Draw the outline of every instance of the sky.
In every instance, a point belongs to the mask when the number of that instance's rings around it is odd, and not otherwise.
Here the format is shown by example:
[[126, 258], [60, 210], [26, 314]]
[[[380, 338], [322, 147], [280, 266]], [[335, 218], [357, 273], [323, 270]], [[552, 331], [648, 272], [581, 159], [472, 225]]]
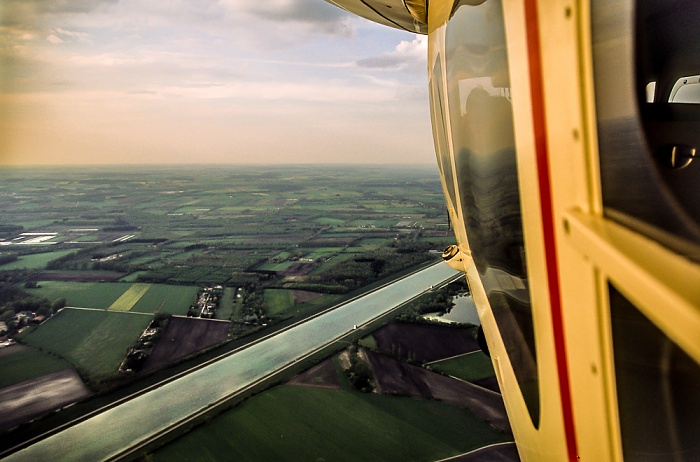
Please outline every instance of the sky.
[[429, 116], [426, 61], [427, 37], [385, 27], [352, 15], [321, 0], [1, 0], [0, 5], [0, 165], [77, 164], [248, 163], [435, 163]]

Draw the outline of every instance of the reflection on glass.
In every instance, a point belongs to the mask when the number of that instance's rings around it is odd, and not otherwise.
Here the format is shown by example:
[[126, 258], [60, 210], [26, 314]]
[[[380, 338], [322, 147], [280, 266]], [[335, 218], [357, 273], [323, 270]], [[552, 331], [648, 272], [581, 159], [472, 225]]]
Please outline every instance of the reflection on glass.
[[539, 398], [533, 325], [526, 270], [515, 149], [508, 63], [501, 0], [489, 0], [477, 6], [460, 4], [448, 24], [446, 34], [446, 55], [449, 108], [459, 195], [469, 243], [475, 264], [479, 272], [497, 323], [534, 425], [539, 424]]
[[700, 149], [700, 86], [698, 72], [700, 64], [700, 3], [696, 0], [655, 1], [651, 0], [593, 0], [591, 6], [593, 59], [601, 180], [605, 215], [696, 261], [700, 261], [700, 203], [697, 192], [700, 181], [700, 161], [685, 162]]
[[456, 201], [453, 172], [447, 140], [444, 116], [444, 99], [441, 80], [442, 74], [442, 64], [438, 55], [432, 74], [434, 77], [430, 83], [431, 110], [433, 114], [432, 120], [436, 122], [433, 126], [435, 132], [434, 137], [439, 170], [447, 190], [449, 203], [447, 207], [456, 210]]
[[696, 75], [694, 76], [682, 77], [677, 80], [672, 89], [668, 101], [670, 103], [677, 103], [696, 104], [700, 103], [700, 76]]
[[624, 461], [667, 462], [687, 462], [700, 460], [700, 425], [698, 419], [700, 411], [700, 367], [692, 359], [641, 313], [611, 285], [609, 285], [616, 380]]

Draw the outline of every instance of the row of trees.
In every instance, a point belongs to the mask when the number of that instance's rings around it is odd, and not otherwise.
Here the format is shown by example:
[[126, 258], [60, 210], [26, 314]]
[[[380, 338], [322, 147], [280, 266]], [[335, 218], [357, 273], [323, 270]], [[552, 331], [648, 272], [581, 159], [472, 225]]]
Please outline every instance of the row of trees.
[[344, 261], [324, 269], [320, 274], [310, 277], [308, 282], [325, 285], [336, 288], [341, 286], [346, 293], [427, 261], [431, 258], [428, 252], [430, 245], [422, 242], [410, 240], [404, 242], [399, 239], [393, 246], [380, 248], [363, 254], [351, 260]]

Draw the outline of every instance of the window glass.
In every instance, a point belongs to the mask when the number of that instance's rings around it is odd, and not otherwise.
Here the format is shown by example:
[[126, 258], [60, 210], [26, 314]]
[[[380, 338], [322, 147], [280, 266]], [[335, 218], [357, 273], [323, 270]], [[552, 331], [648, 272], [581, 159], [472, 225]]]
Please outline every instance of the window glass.
[[679, 78], [674, 85], [669, 96], [668, 102], [673, 103], [677, 103], [696, 104], [700, 103], [700, 76], [691, 76]]
[[617, 221], [696, 261], [700, 261], [700, 202], [697, 191], [700, 180], [700, 88], [698, 81], [700, 66], [700, 2], [693, 0], [658, 1], [648, 0], [592, 0], [591, 5], [593, 61], [603, 204], [606, 217]]
[[539, 425], [539, 398], [534, 333], [526, 270], [514, 135], [507, 52], [501, 0], [488, 0], [478, 5], [458, 4], [447, 26], [446, 35], [446, 55], [449, 113], [460, 202], [470, 248], [515, 373], [534, 425]]
[[444, 104], [443, 103], [444, 99], [442, 87], [442, 67], [439, 55], [434, 66], [430, 86], [431, 90], [430, 94], [435, 146], [439, 170], [447, 191], [449, 204], [448, 205], [451, 209], [456, 209], [456, 200], [452, 164], [446, 136]]
[[617, 393], [624, 461], [665, 462], [669, 461], [680, 462], [700, 461], [700, 419], [700, 366], [641, 313], [610, 284], [609, 288]]

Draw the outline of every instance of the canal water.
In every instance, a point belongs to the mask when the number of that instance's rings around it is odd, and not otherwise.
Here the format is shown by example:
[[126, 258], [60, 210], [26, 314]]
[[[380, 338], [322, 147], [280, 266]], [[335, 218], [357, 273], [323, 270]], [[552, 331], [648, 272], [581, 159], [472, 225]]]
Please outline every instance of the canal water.
[[438, 313], [428, 313], [423, 316], [424, 318], [437, 321], [449, 323], [467, 323], [475, 325], [480, 325], [480, 320], [474, 302], [470, 295], [465, 293], [453, 297], [452, 301], [454, 304], [450, 311], [442, 315]]
[[386, 312], [434, 286], [455, 276], [456, 272], [445, 263], [438, 263], [335, 309], [182, 377], [68, 428], [7, 457], [5, 461], [96, 461], [110, 458], [162, 431], [195, 413], [247, 386], [352, 330], [354, 325], [361, 325]]

